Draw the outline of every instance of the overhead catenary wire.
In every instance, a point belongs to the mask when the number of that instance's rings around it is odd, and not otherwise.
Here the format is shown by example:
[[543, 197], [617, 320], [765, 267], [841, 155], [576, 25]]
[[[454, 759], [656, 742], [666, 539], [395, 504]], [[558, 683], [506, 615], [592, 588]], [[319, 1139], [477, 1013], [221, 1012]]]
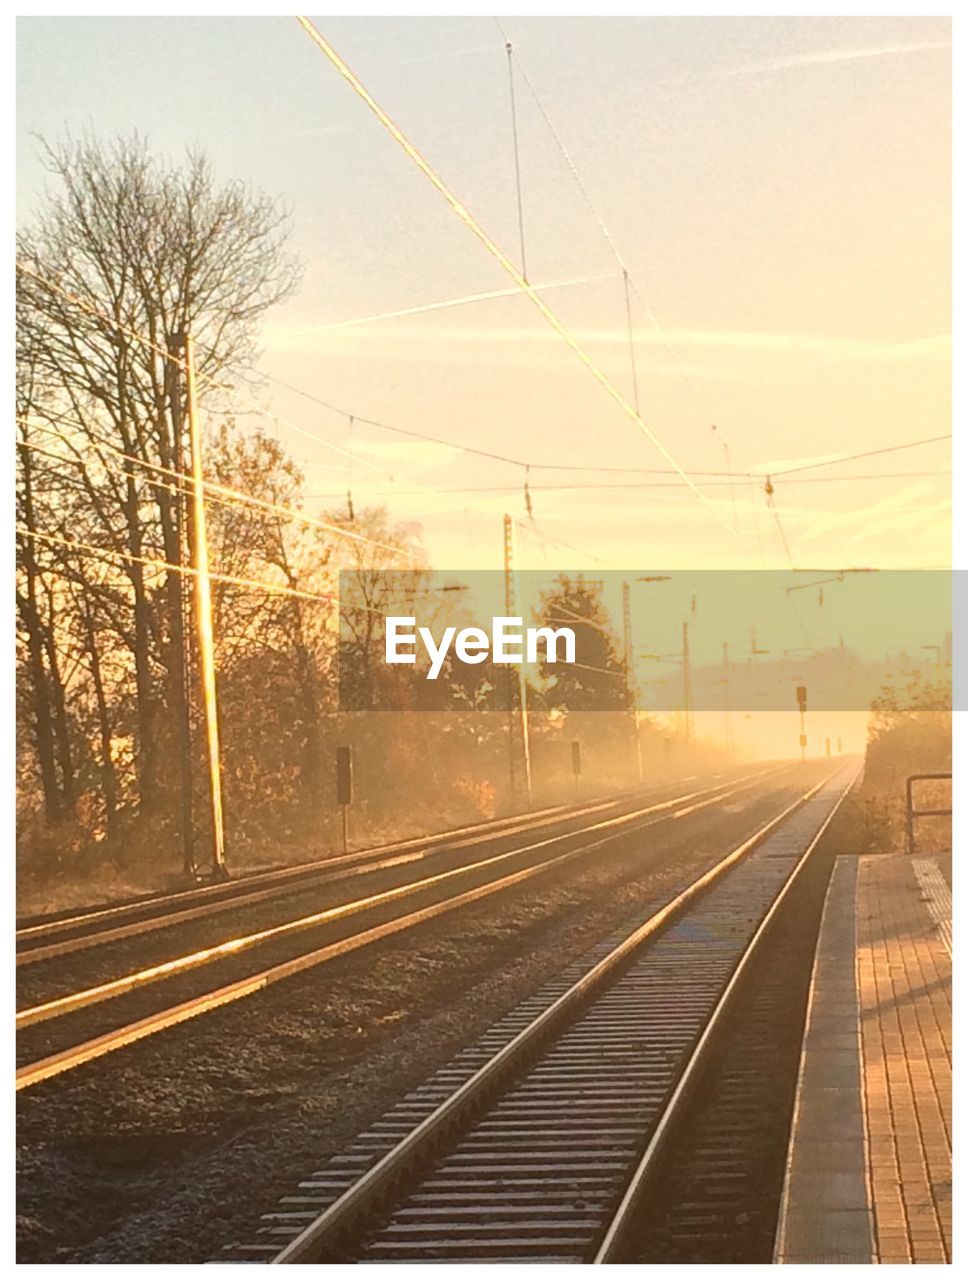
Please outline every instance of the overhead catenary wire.
[[[475, 452], [528, 470], [532, 465], [537, 469], [579, 471], [585, 473], [604, 473], [611, 471], [639, 474], [675, 474], [683, 477], [683, 482], [680, 486], [671, 485], [666, 487], [681, 487], [696, 491], [696, 487], [691, 477], [687, 476], [678, 465], [671, 471], [665, 472], [657, 468], [597, 468], [574, 464], [531, 463], [521, 459], [515, 459], [487, 451], [479, 450], [437, 437], [430, 437], [422, 433], [396, 427], [375, 420], [359, 419], [379, 429], [387, 429], [419, 439], [427, 439], [466, 452]], [[18, 263], [18, 268], [45, 287], [52, 289], [79, 307], [86, 313], [97, 317], [110, 326], [112, 326], [155, 351], [164, 359], [179, 364], [183, 363], [171, 351], [161, 346], [128, 326], [122, 324], [113, 317], [86, 302], [23, 264]], [[792, 475], [798, 472], [837, 465], [858, 458], [864, 458], [905, 449], [942, 442], [951, 438], [950, 434], [925, 438], [850, 455], [819, 460], [814, 463], [799, 464], [795, 467], [774, 469], [772, 474], [776, 476]], [[297, 424], [287, 423], [291, 428], [330, 449], [341, 453], [339, 447], [301, 428]], [[281, 384], [301, 395], [305, 395], [321, 404], [337, 412], [345, 412], [315, 396], [289, 384]], [[736, 473], [728, 469], [726, 473], [706, 472], [696, 472], [697, 475], [719, 475], [726, 474], [731, 481], [736, 474], [763, 479], [762, 472]], [[789, 558], [789, 546], [774, 503], [774, 518], [786, 551]], [[601, 558], [559, 540], [551, 539], [562, 545], [600, 563]], [[352, 539], [354, 535], [351, 531], [335, 526], [329, 526], [329, 532]], [[315, 519], [289, 509], [288, 517], [311, 523]], [[233, 496], [244, 502], [253, 502], [252, 495], [228, 492], [225, 497]], [[448, 492], [439, 488], [431, 489], [425, 486], [422, 491], [429, 494]], [[135, 463], [151, 466], [146, 461], [121, 453]], [[257, 373], [257, 376], [266, 376], [269, 381], [281, 382], [281, 380]], [[397, 554], [403, 554], [396, 548], [384, 547]], [[382, 471], [385, 469], [373, 466], [373, 470]], [[395, 490], [396, 496], [402, 496], [400, 490]], [[393, 474], [387, 471], [391, 479], [395, 481]], [[108, 447], [105, 442], [101, 442], [103, 447]], [[365, 465], [374, 465], [362, 460]], [[254, 499], [258, 505], [262, 500]], [[527, 282], [523, 282], [527, 292]], [[845, 481], [853, 477], [843, 477]], [[475, 491], [467, 488], [466, 492]], [[863, 477], [873, 479], [878, 477]]]
[[[254, 373], [259, 377], [322, 406], [339, 415], [358, 421], [362, 424], [450, 447], [459, 451], [526, 468], [532, 464], [510, 457], [353, 414], [312, 393], [247, 364], [235, 361], [234, 368]], [[123, 323], [22, 263], [17, 262], [17, 270], [33, 279], [46, 288], [62, 296], [85, 312], [157, 353], [166, 360], [184, 368], [184, 361], [168, 349]], [[275, 419], [308, 438], [348, 457], [349, 452], [273, 413]], [[488, 297], [521, 292], [519, 287], [509, 291], [498, 291]], [[378, 470], [384, 470], [361, 459], [362, 465], [372, 465]], [[534, 463], [536, 467], [544, 464]]]
[[[238, 491], [207, 481], [203, 481], [204, 487], [212, 493], [241, 502], [246, 502], [272, 510], [279, 514], [323, 527], [328, 531], [353, 540], [373, 545], [397, 555], [405, 554], [398, 549], [337, 526], [321, 521], [290, 508], [284, 508], [277, 504], [271, 504]], [[178, 472], [129, 454], [101, 439], [96, 437], [97, 445], [132, 464], [142, 466], [159, 474], [167, 474], [190, 486], [194, 484], [193, 478], [182, 472]], [[352, 461], [354, 454], [295, 424], [287, 421], [274, 414], [271, 417], [277, 422], [284, 422], [288, 427], [331, 450], [341, 454]], [[52, 286], [70, 300], [96, 315], [110, 326], [116, 324], [112, 317], [96, 309], [85, 306], [80, 299], [57, 286]], [[183, 363], [168, 350], [145, 338], [146, 343], [165, 357], [177, 363]], [[299, 389], [290, 387], [291, 390], [296, 390], [335, 412], [340, 412], [336, 407], [321, 399]], [[559, 544], [601, 563], [599, 558], [563, 542]], [[371, 466], [376, 470], [390, 475], [391, 481], [394, 478], [392, 474], [364, 459], [360, 459], [363, 464]], [[30, 419], [19, 419], [25, 425], [45, 429], [43, 423], [33, 423]], [[87, 430], [87, 425], [74, 420], [72, 425], [82, 430]], [[36, 273], [30, 272], [43, 284], [50, 283]], [[433, 494], [439, 491], [424, 486], [423, 492]], [[346, 413], [347, 417], [352, 424], [355, 420], [354, 414]], [[66, 415], [58, 415], [57, 421], [68, 421]], [[131, 336], [139, 337], [136, 331], [130, 330]], [[349, 505], [353, 501], [348, 493]], [[369, 425], [381, 425], [375, 423]]]
[[[688, 487], [679, 481], [634, 481], [630, 482], [586, 482], [559, 484], [529, 484], [529, 494], [558, 492], [683, 490]], [[804, 478], [789, 481], [788, 485], [821, 485], [844, 482], [880, 481], [884, 480], [951, 477], [952, 471], [944, 470], [876, 473]], [[518, 486], [514, 481], [500, 484], [471, 486], [438, 487], [433, 491], [439, 494], [457, 494], [488, 493], [503, 494], [516, 492]], [[422, 494], [423, 490], [403, 490], [396, 489], [370, 493], [369, 497], [404, 497]], [[308, 498], [315, 500], [337, 500], [342, 495], [338, 492], [308, 494]], [[707, 480], [707, 487], [732, 488], [732, 481], [727, 479]]]
[[[106, 548], [58, 534], [32, 529], [18, 522], [14, 528], [19, 535], [66, 548], [95, 559], [135, 563], [192, 578], [197, 576], [198, 571], [190, 566], [174, 564], [159, 557], [147, 557], [111, 548]], [[281, 597], [294, 598], [322, 604], [328, 607], [338, 606], [339, 612], [369, 613], [383, 618], [384, 610], [370, 606], [350, 603], [336, 596], [302, 590], [280, 584], [210, 571], [209, 577], [224, 584], [254, 590], [262, 590]], [[51, 571], [47, 566], [41, 566], [40, 573]], [[51, 567], [54, 573], [61, 572], [55, 567]]]
[[507, 57], [510, 109], [512, 132], [513, 154], [520, 251], [521, 275], [527, 281], [527, 268], [522, 183], [517, 114], [515, 95], [513, 50], [510, 40], [506, 40], [505, 45]]
[[[590, 212], [622, 276], [625, 295], [626, 321], [629, 340], [630, 361], [635, 409], [639, 411], [631, 298], [633, 292], [641, 305], [675, 369], [700, 412], [706, 416], [696, 388], [683, 367], [654, 311], [635, 282], [628, 266], [597, 204], [586, 185], [572, 156], [549, 114], [516, 50], [514, 56], [521, 76], [567, 168]], [[507, 42], [509, 37], [499, 19], [494, 20], [503, 39]]]
[[60, 295], [89, 315], [104, 322], [126, 336], [154, 351], [166, 360], [184, 369], [186, 362], [150, 338], [113, 317], [29, 267], [18, 260], [15, 264], [17, 271], [29, 277], [47, 289]]
[[607, 563], [603, 558], [552, 535], [543, 530], [539, 532], [531, 525], [515, 520], [514, 525], [520, 532], [529, 534], [537, 541], [546, 542], [557, 545], [565, 549], [579, 554], [595, 563], [602, 564]]
[[[555, 471], [591, 474], [680, 475], [678, 469], [549, 462], [523, 458], [477, 447], [455, 440], [365, 416], [337, 405], [306, 389], [249, 365], [243, 367], [260, 378], [358, 424], [438, 445], [528, 471]], [[769, 474], [773, 477], [785, 477], [805, 471], [833, 467], [848, 462], [952, 440], [952, 433], [947, 433], [851, 454], [836, 456], [790, 467], [774, 467]], [[253, 398], [257, 413], [273, 418], [293, 430], [343, 456], [348, 456], [347, 451], [281, 416], [258, 405]], [[728, 465], [726, 470], [694, 469], [691, 475], [707, 477], [763, 481], [767, 477], [764, 470], [738, 470]], [[359, 464], [393, 477], [388, 469], [354, 454], [355, 459]], [[876, 477], [859, 476], [842, 479], [865, 479]], [[938, 471], [911, 475], [951, 473]], [[728, 464], [728, 443], [723, 442]], [[678, 487], [691, 487], [686, 481]], [[884, 473], [903, 475], [908, 473]]]
[[[271, 374], [257, 371], [264, 380], [320, 406], [343, 418], [353, 416], [356, 424], [451, 448], [458, 452], [480, 457], [524, 470], [574, 472], [589, 474], [627, 474], [682, 475], [677, 468], [622, 466], [607, 466], [583, 463], [563, 463], [524, 458], [477, 446], [369, 417], [328, 401], [317, 394]], [[776, 467], [770, 473], [775, 477], [804, 470], [824, 468], [886, 452], [899, 451], [945, 441], [953, 438], [949, 434], [904, 442], [887, 448], [832, 458], [790, 468]], [[741, 479], [764, 480], [764, 471], [738, 470], [729, 466], [724, 470], [694, 469], [691, 475], [705, 477], [725, 477], [732, 480]]]
[[[781, 467], [772, 470], [772, 476], [788, 476], [809, 470], [813, 470], [849, 461], [853, 461], [952, 440], [952, 433], [945, 434], [916, 440], [842, 456], [820, 460], [785, 468]], [[763, 479], [763, 472], [758, 475]]]
[[[631, 279], [627, 265], [597, 205], [586, 186], [570, 153], [515, 51], [514, 55], [520, 74], [560, 153], [595, 221], [623, 276], [634, 405], [639, 410], [630, 293], [633, 288], [667, 353], [687, 388], [701, 409], [696, 389], [682, 367], [655, 314]], [[773, 470], [773, 475], [792, 475], [799, 472], [908, 448], [935, 443], [951, 438], [949, 434], [831, 459]], [[719, 432], [728, 471], [734, 533], [741, 538], [738, 520], [732, 468], [728, 443]], [[786, 554], [790, 558], [789, 544], [775, 501], [771, 479], [766, 477], [767, 500]], [[499, 31], [507, 46], [510, 60], [512, 53], [512, 45], [499, 19], [495, 19]], [[718, 432], [718, 428], [712, 424], [712, 432]]]
[[631, 302], [630, 278], [627, 270], [623, 269], [623, 284], [631, 377], [633, 398], [633, 404], [637, 414], [639, 411], [639, 397], [635, 347], [635, 336]]
[[[727, 471], [729, 475], [729, 492], [733, 523], [735, 528], [739, 529], [734, 478], [729, 447], [725, 438], [720, 437]], [[715, 435], [718, 431], [716, 424], [711, 424], [711, 430]]]
[[[185, 368], [185, 361], [174, 355], [172, 351], [119, 321], [114, 317], [88, 303], [73, 293], [21, 263], [16, 262], [17, 269], [47, 288], [60, 295], [89, 314], [158, 353], [164, 360]], [[356, 541], [368, 543], [402, 556], [405, 552], [335, 525], [328, 525], [287, 508], [291, 517], [327, 527], [329, 532]], [[232, 496], [261, 506], [263, 501], [238, 492], [229, 490], [224, 486], [214, 486], [226, 496]], [[103, 441], [99, 441], [101, 447], [114, 450], [130, 461], [140, 465], [155, 466], [142, 459], [126, 454]], [[336, 446], [311, 433], [302, 431], [310, 438], [338, 452], [343, 452]], [[194, 480], [183, 473], [177, 473], [192, 484]], [[287, 424], [297, 431], [302, 430], [294, 424]], [[203, 481], [207, 488], [212, 488], [211, 483]], [[61, 414], [58, 420], [65, 420], [65, 416]]]
[[526, 280], [518, 269], [387, 114], [335, 50], [306, 16], [298, 16], [297, 20], [310, 38], [447, 203], [454, 213], [475, 236], [509, 276], [527, 295], [538, 311], [615, 403], [689, 486], [698, 500], [719, 522], [745, 546], [745, 540], [735, 531], [708, 497], [682, 467], [671, 452], [556, 314]]
[[769, 475], [765, 479], [764, 491], [766, 498], [767, 505], [773, 516], [787, 559], [793, 564], [793, 558], [775, 500], [775, 490]]
[[[678, 467], [666, 469], [625, 466], [612, 467], [587, 464], [554, 463], [518, 457], [465, 444], [461, 442], [368, 417], [328, 401], [316, 394], [251, 365], [235, 361], [231, 367], [254, 374], [259, 378], [319, 405], [344, 418], [353, 417], [356, 423], [451, 448], [458, 451], [524, 469], [580, 472], [590, 474], [658, 474], [683, 475]], [[155, 351], [177, 365], [184, 364], [181, 359], [143, 334], [124, 325], [24, 264], [16, 263], [17, 269], [114, 328]], [[951, 432], [857, 453], [824, 459], [787, 468], [773, 467], [770, 474], [774, 477], [838, 465], [842, 463], [952, 440]], [[692, 475], [764, 480], [764, 471], [743, 471], [729, 468], [725, 471], [694, 469]], [[345, 451], [271, 412], [267, 414], [311, 439], [345, 455]], [[528, 292], [520, 286], [511, 291], [499, 291], [501, 295]], [[357, 456], [357, 462], [385, 471]], [[66, 413], [51, 421], [67, 419]], [[257, 411], [266, 415], [266, 410], [260, 405]], [[686, 477], [684, 487], [693, 487]]]
[[586, 202], [622, 274], [627, 272], [626, 264], [598, 208], [585, 185], [573, 160], [543, 104], [518, 55], [513, 49], [507, 33], [499, 18], [494, 18], [495, 23], [506, 46], [510, 48], [519, 70], [523, 81], [556, 144], [567, 167]]
[[[185, 361], [177, 356], [170, 350], [100, 310], [24, 264], [16, 262], [17, 269], [45, 287], [58, 293], [87, 313], [98, 318], [112, 327], [160, 354], [167, 361], [185, 369]], [[368, 542], [388, 550], [397, 550], [331, 524], [328, 531], [353, 540]], [[260, 505], [266, 505], [263, 501], [222, 486], [215, 486], [222, 494]], [[154, 465], [115, 449], [122, 456], [133, 462], [148, 466]], [[306, 517], [289, 509], [293, 518], [308, 520], [312, 523], [323, 524]], [[176, 473], [191, 483], [195, 482], [185, 473]], [[212, 488], [211, 482], [203, 481], [206, 488]], [[114, 449], [102, 441], [102, 447]]]
[[[796, 565], [781, 517], [775, 499], [775, 490], [770, 476], [766, 476], [764, 487], [767, 505], [772, 514], [779, 537], [787, 560], [792, 568]], [[798, 607], [789, 594], [785, 594], [787, 606], [791, 611], [804, 637], [812, 647], [815, 643], [814, 638], [808, 628]]]
[[[210, 496], [224, 505], [232, 505], [232, 501], [261, 507], [285, 518], [324, 528], [327, 532], [356, 541], [368, 543], [396, 555], [404, 555], [399, 549], [319, 520], [302, 512], [276, 504], [270, 504], [251, 495], [206, 481], [206, 486], [212, 491]], [[817, 462], [777, 471], [775, 475], [791, 475], [800, 471], [832, 466], [860, 457], [865, 457], [942, 442], [951, 438], [949, 434], [925, 438], [858, 454], [821, 460]], [[678, 474], [661, 468], [592, 468], [571, 464], [559, 464], [529, 463], [496, 455], [488, 455], [524, 468], [526, 475], [532, 465], [539, 469], [605, 473], [615, 471], [638, 474]], [[176, 478], [180, 484], [191, 483], [190, 477], [128, 454], [98, 437], [94, 439], [99, 446], [136, 465], [143, 466], [160, 474], [167, 474]], [[673, 482], [668, 484], [635, 484], [617, 485], [593, 484], [561, 486], [542, 485], [530, 487], [538, 491], [620, 488], [682, 488], [691, 486]], [[882, 476], [823, 477], [788, 481], [791, 483], [813, 483], [837, 480], [849, 480], [915, 477], [919, 475], [948, 475], [948, 471], [929, 473], [887, 473]], [[278, 422], [285, 422], [290, 428], [329, 449], [348, 457], [356, 456], [319, 436], [276, 415], [270, 415]], [[438, 486], [432, 489], [425, 486], [416, 492], [427, 494], [486, 492], [489, 487], [483, 486], [447, 489]], [[598, 563], [605, 563], [602, 558], [564, 541], [550, 536], [546, 539]], [[298, 393], [318, 402], [337, 413], [345, 412], [309, 392], [285, 384]], [[370, 425], [395, 430], [420, 438], [428, 438], [419, 433], [393, 427], [375, 420], [360, 419]], [[777, 512], [774, 506], [774, 516], [787, 556], [791, 555], [788, 542]], [[392, 473], [364, 459], [357, 459], [365, 466], [395, 479]], [[737, 472], [703, 472], [707, 476], [727, 476], [730, 487]], [[396, 489], [390, 494], [373, 496], [413, 496], [407, 491]], [[29, 422], [29, 425], [41, 430], [50, 430], [45, 423]], [[459, 450], [468, 448], [448, 441], [436, 440], [440, 443], [451, 445]], [[60, 414], [52, 421], [68, 421], [67, 414]], [[738, 473], [753, 478], [762, 479], [759, 473]], [[75, 421], [73, 425], [88, 431], [88, 426]], [[492, 486], [490, 491], [504, 491], [504, 486]], [[113, 323], [111, 316], [103, 316], [106, 322]], [[346, 414], [349, 419], [356, 420], [356, 415]], [[530, 503], [530, 488], [525, 498]], [[721, 482], [714, 480], [706, 483], [713, 485]], [[164, 350], [165, 358], [172, 358], [168, 352]], [[162, 349], [150, 343], [161, 354]], [[269, 381], [280, 381], [270, 377]]]
[[[310, 525], [317, 525], [328, 531], [336, 527], [289, 509], [248, 496], [244, 503], [217, 491], [208, 495], [210, 501], [218, 506], [236, 511], [243, 510], [247, 512], [254, 506], [263, 509], [283, 520], [300, 520]], [[193, 491], [191, 477], [184, 478], [183, 474], [121, 453], [121, 457], [129, 464], [134, 463], [157, 473], [180, 477], [175, 483], [153, 478], [146, 481], [153, 489], [160, 489], [177, 497], [189, 496]], [[86, 469], [88, 459], [55, 453], [32, 443], [20, 441], [17, 449], [24, 449], [55, 462]], [[107, 468], [113, 468], [118, 475], [131, 475], [127, 465], [119, 463], [109, 463], [99, 457], [98, 461]], [[396, 554], [403, 554], [386, 543], [371, 543]]]
[[[56, 545], [96, 558], [139, 564], [152, 568], [195, 578], [199, 572], [192, 566], [175, 564], [159, 557], [148, 557], [111, 548], [102, 547], [63, 535], [31, 529], [19, 522], [15, 526], [17, 533], [29, 538]], [[251, 579], [210, 571], [209, 575], [211, 579], [225, 584], [250, 589], [262, 590], [272, 594], [320, 602], [330, 606], [334, 603], [335, 597], [320, 594], [261, 580]]]
[[[297, 521], [335, 535], [391, 552], [399, 554], [398, 548], [309, 515], [282, 504], [272, 502], [210, 480], [203, 480], [203, 488], [218, 502], [255, 507], [285, 519]], [[97, 446], [129, 463], [175, 479], [183, 492], [193, 492], [194, 479], [187, 473], [139, 458], [97, 437]], [[65, 441], [64, 435], [46, 427], [43, 423], [26, 420], [18, 414], [17, 421]], [[86, 429], [85, 424], [61, 417], [59, 421], [67, 421], [80, 429]], [[22, 447], [38, 451], [37, 447], [27, 442], [20, 442]], [[77, 464], [79, 459], [64, 457], [63, 462]]]

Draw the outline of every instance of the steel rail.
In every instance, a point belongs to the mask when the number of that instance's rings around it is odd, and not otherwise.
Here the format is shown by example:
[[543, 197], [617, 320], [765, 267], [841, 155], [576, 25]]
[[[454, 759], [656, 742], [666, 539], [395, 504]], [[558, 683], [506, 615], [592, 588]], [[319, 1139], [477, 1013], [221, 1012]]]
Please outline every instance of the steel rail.
[[644, 1152], [634, 1171], [624, 1194], [613, 1214], [606, 1232], [592, 1262], [597, 1265], [617, 1262], [634, 1227], [634, 1216], [643, 1196], [660, 1171], [662, 1158], [683, 1115], [683, 1111], [706, 1067], [727, 1018], [758, 954], [761, 945], [796, 886], [812, 854], [856, 783], [856, 772], [810, 843], [751, 938], [717, 1003], [667, 1103]]
[[547, 1040], [574, 1018], [592, 996], [602, 991], [643, 946], [682, 913], [745, 856], [763, 842], [794, 813], [825, 787], [839, 771], [833, 771], [786, 807], [642, 923], [518, 1033], [360, 1177], [271, 1260], [273, 1264], [290, 1264], [310, 1261], [333, 1246], [376, 1203], [382, 1199], [414, 1165], [432, 1155], [441, 1137], [492, 1097], [503, 1081], [525, 1065]]
[[[292, 867], [278, 868], [248, 876], [239, 881], [209, 885], [87, 912], [60, 920], [26, 926], [17, 931], [17, 944], [59, 935], [102, 922], [108, 927], [45, 945], [29, 946], [17, 952], [16, 961], [18, 967], [218, 913], [229, 906], [246, 906], [295, 892], [303, 886], [289, 881], [323, 883], [344, 874], [349, 877], [393, 864], [382, 860], [387, 856], [417, 850], [412, 859], [458, 850], [543, 826], [572, 821], [630, 801], [629, 793], [578, 807], [557, 806], [531, 814], [500, 818], [462, 828], [339, 855]], [[647, 790], [645, 794], [694, 780], [703, 775], [690, 775]], [[151, 910], [174, 903], [174, 910], [162, 915], [150, 915]], [[271, 880], [270, 888], [248, 892], [250, 887]], [[133, 922], [110, 927], [118, 919], [129, 919]], [[708, 774], [709, 782], [729, 771]], [[201, 900], [201, 906], [193, 907], [189, 904]]]
[[[664, 813], [675, 801], [663, 801], [640, 813], [606, 820], [582, 831], [547, 839], [529, 848], [540, 847], [592, 831], [618, 827], [601, 838], [460, 893], [413, 912], [273, 966], [265, 970], [174, 1005], [16, 1069], [16, 1088], [18, 1092], [197, 1016], [249, 996], [291, 976], [508, 888], [597, 849], [613, 840], [679, 815], [676, 811]], [[756, 780], [723, 794], [720, 788], [703, 803], [690, 805], [687, 812], [711, 805], [739, 791], [756, 785]], [[520, 849], [487, 861], [498, 861], [521, 854]]]
[[[341, 920], [396, 900], [413, 895], [453, 878], [462, 877], [552, 844], [580, 838], [588, 832], [635, 822], [642, 817], [674, 807], [681, 802], [705, 795], [710, 798], [676, 810], [674, 817], [681, 817], [709, 804], [750, 788], [774, 770], [759, 771], [734, 787], [729, 784], [668, 799], [578, 830], [561, 833], [429, 876], [253, 932], [224, 941], [94, 986], [56, 998], [18, 1012], [16, 1016], [16, 1029], [20, 1030], [128, 993], [154, 983], [242, 953], [260, 944]], [[399, 858], [384, 861], [369, 869], [387, 868], [413, 859]]]
[[620, 803], [617, 797], [566, 814], [561, 806], [522, 817], [497, 819], [463, 828], [405, 840], [314, 860], [308, 863], [256, 872], [232, 881], [207, 884], [83, 912], [73, 916], [21, 926], [16, 933], [17, 943], [28, 942], [35, 938], [56, 936], [88, 925], [136, 916], [166, 905], [218, 899], [234, 904], [244, 899], [251, 887], [269, 881], [275, 882], [312, 878], [318, 873], [386, 854], [399, 853], [466, 838], [495, 838], [507, 827], [507, 834], [552, 820], [557, 812], [563, 821], [568, 816], [580, 817], [584, 813]]

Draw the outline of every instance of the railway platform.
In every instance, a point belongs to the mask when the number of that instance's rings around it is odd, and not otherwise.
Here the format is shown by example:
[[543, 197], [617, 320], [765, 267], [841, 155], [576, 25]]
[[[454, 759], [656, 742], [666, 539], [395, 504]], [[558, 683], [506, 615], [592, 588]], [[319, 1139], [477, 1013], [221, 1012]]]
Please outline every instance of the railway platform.
[[837, 858], [828, 889], [814, 963], [775, 1252], [778, 1263], [943, 1263], [951, 1260], [951, 892], [939, 858], [899, 855]]

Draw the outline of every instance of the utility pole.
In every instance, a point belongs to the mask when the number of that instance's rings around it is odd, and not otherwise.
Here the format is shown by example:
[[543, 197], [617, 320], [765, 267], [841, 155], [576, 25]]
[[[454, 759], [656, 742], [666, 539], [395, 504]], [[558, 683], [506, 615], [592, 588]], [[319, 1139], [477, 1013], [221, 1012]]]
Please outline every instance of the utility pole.
[[731, 756], [734, 750], [734, 740], [731, 701], [729, 647], [728, 642], [723, 642], [723, 691], [724, 731], [727, 750]]
[[[515, 681], [510, 665], [508, 671], [508, 738], [510, 781], [512, 798], [516, 799], [518, 794], [515, 739], [517, 735], [516, 726], [520, 734], [524, 799], [526, 807], [530, 809], [532, 804], [532, 785], [527, 698], [527, 686], [523, 666], [519, 664], [517, 682], [517, 709], [515, 705]], [[513, 560], [513, 521], [509, 514], [504, 514], [504, 548], [505, 610], [508, 617], [515, 616], [515, 586]]]
[[800, 731], [799, 742], [801, 754], [801, 763], [805, 762], [806, 754], [807, 739], [805, 727], [805, 715], [807, 707], [807, 690], [805, 686], [798, 686], [796, 691], [799, 710], [800, 722]]
[[[172, 694], [179, 744], [178, 757], [183, 865], [185, 873], [192, 880], [198, 876], [194, 848], [192, 779], [191, 714], [189, 692], [189, 638], [185, 623], [185, 574], [169, 575], [169, 606], [171, 637], [170, 645], [173, 683]], [[166, 365], [166, 380], [171, 411], [172, 435], [171, 468], [183, 475], [183, 432], [181, 387], [178, 373], [181, 363], [178, 353], [183, 344], [181, 334], [173, 334], [168, 342], [169, 359]], [[173, 494], [172, 546], [166, 546], [166, 555], [170, 562], [184, 566], [186, 492], [179, 490]]]
[[186, 332], [183, 345], [187, 392], [187, 409], [191, 455], [193, 524], [193, 545], [196, 616], [208, 756], [212, 822], [212, 872], [217, 879], [227, 877], [224, 829], [212, 599], [206, 527], [201, 429], [196, 396], [193, 340]]
[[643, 783], [643, 771], [636, 682], [633, 666], [634, 654], [630, 601], [630, 584], [625, 580], [622, 591], [623, 607], [623, 654], [626, 703], [631, 717], [637, 781]]
[[682, 657], [683, 679], [683, 697], [685, 728], [685, 739], [687, 744], [694, 741], [693, 702], [692, 673], [690, 659], [689, 636], [689, 623], [685, 620], [682, 624]]

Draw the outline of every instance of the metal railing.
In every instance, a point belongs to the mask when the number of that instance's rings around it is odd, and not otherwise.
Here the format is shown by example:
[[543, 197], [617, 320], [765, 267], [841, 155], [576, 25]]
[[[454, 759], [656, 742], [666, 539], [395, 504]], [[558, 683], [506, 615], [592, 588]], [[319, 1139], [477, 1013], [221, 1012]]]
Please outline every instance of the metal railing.
[[908, 776], [906, 780], [906, 806], [907, 850], [909, 855], [913, 855], [915, 850], [915, 819], [926, 817], [951, 817], [953, 808], [927, 809], [915, 809], [914, 804], [914, 783], [923, 781], [942, 780], [952, 781], [952, 772], [938, 772], [917, 774]]

